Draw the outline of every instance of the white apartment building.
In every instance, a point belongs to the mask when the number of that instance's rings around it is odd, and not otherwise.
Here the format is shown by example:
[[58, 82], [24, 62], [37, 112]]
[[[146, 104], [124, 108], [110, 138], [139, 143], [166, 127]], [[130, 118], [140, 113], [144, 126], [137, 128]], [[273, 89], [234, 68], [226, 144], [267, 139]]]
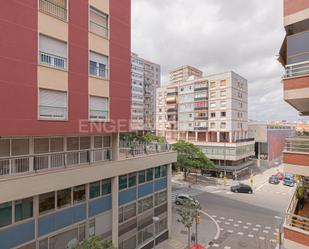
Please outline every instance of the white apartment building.
[[[157, 134], [163, 136], [172, 143], [181, 140], [189, 141], [199, 146], [207, 156], [215, 162], [217, 171], [223, 170], [235, 174], [247, 169], [252, 162], [247, 159], [254, 154], [254, 140], [248, 137], [248, 89], [247, 80], [232, 71], [202, 77], [202, 72], [199, 77], [195, 74], [200, 70], [190, 67], [192, 74], [182, 78], [182, 80], [178, 77], [176, 83], [174, 80], [164, 88], [157, 89], [157, 99], [160, 103], [157, 107]], [[175, 70], [172, 70], [170, 77], [171, 79], [176, 77]], [[190, 70], [180, 67], [185, 73]]]
[[132, 53], [131, 58], [131, 72], [132, 76], [131, 80], [132, 84], [132, 91], [131, 96], [132, 100], [131, 111], [131, 129], [139, 131], [151, 131], [155, 130], [156, 120], [155, 118], [156, 114], [156, 88], [161, 87], [161, 74], [160, 65], [154, 63], [147, 60], [141, 58], [136, 54]]

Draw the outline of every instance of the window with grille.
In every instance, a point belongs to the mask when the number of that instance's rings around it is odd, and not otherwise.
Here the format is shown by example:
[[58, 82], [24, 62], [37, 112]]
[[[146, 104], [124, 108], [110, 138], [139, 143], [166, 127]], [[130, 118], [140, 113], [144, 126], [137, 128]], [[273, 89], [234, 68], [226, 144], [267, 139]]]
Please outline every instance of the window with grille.
[[67, 0], [39, 0], [39, 8], [41, 12], [44, 12], [55, 17], [63, 20], [67, 20]]
[[42, 119], [46, 119], [63, 120], [67, 119], [67, 93], [65, 92], [51, 90], [41, 89], [39, 91], [39, 118]]
[[108, 58], [107, 56], [92, 52], [90, 52], [89, 70], [89, 74], [95, 76], [105, 79], [109, 78], [108, 77]]

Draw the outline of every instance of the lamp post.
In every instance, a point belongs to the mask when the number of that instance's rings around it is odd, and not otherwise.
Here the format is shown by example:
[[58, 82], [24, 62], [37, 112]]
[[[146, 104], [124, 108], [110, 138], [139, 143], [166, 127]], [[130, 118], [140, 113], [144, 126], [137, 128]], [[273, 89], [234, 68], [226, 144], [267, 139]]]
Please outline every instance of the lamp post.
[[154, 217], [152, 218], [154, 223], [153, 236], [153, 246], [154, 244], [153, 248], [155, 249], [156, 247], [156, 241], [155, 243], [156, 235], [156, 225], [158, 221], [159, 223], [160, 218], [158, 217]]

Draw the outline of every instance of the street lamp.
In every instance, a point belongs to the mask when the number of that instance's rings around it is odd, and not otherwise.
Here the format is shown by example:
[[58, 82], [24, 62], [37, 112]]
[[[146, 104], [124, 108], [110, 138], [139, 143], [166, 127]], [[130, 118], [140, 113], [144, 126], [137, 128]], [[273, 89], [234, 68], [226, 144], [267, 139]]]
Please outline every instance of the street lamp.
[[153, 237], [153, 241], [154, 245], [153, 248], [155, 249], [156, 245], [155, 238], [156, 240], [156, 225], [158, 221], [159, 223], [160, 218], [159, 217], [155, 217], [155, 216], [152, 218], [154, 223]]

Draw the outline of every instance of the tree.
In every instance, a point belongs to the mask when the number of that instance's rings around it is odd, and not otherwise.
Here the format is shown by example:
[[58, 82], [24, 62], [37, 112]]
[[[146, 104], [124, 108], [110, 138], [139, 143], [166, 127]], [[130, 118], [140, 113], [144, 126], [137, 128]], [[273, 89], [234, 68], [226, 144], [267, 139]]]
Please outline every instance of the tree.
[[179, 141], [173, 145], [173, 149], [177, 151], [178, 153], [176, 165], [177, 166], [183, 169], [185, 174], [185, 180], [186, 178], [188, 173], [193, 169], [203, 169], [212, 168], [214, 167], [214, 163], [206, 157], [206, 156], [201, 150], [199, 147], [191, 143], [183, 141]]
[[88, 239], [89, 240], [84, 240], [82, 243], [71, 248], [69, 249], [116, 249], [116, 247], [114, 247], [111, 241], [104, 240], [104, 242], [100, 237], [96, 236], [94, 236]]
[[184, 201], [179, 209], [177, 209], [177, 214], [178, 212], [179, 217], [177, 220], [178, 222], [183, 224], [184, 226], [188, 231], [188, 246], [190, 249], [191, 233], [191, 228], [197, 215], [201, 209], [200, 203], [194, 200], [193, 200], [191, 201]]

